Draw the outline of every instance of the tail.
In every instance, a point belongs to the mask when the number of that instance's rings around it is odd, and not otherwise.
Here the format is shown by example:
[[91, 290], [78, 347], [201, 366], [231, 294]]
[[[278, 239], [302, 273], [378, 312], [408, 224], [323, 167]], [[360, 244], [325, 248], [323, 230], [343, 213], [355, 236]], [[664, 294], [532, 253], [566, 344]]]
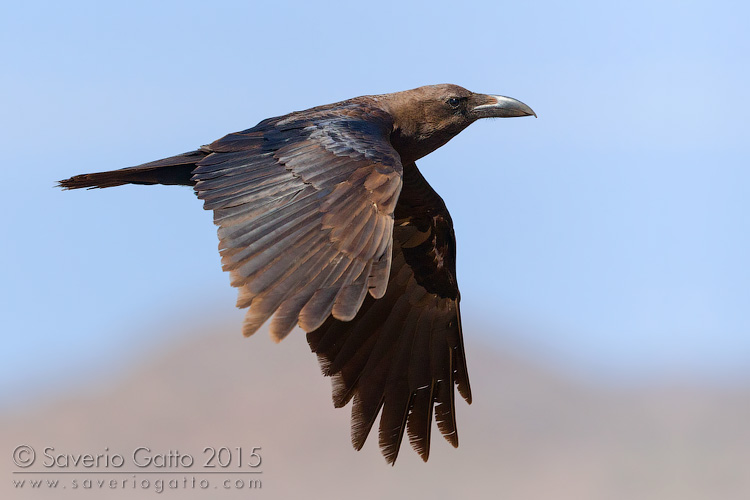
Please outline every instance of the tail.
[[198, 150], [136, 166], [111, 171], [77, 175], [59, 182], [58, 186], [64, 189], [95, 188], [103, 188], [129, 184], [150, 184], [183, 185], [191, 186], [195, 184], [191, 179], [193, 171], [197, 163], [212, 152], [207, 148], [203, 147]]

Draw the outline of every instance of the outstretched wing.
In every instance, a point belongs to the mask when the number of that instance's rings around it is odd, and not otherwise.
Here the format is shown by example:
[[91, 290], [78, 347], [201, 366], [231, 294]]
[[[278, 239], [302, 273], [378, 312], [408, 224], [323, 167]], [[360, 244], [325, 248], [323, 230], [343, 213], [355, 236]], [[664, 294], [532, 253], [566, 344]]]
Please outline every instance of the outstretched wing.
[[333, 398], [335, 407], [345, 406], [352, 398], [352, 443], [357, 450], [362, 447], [381, 408], [379, 439], [381, 449], [388, 463], [395, 462], [405, 430], [413, 447], [426, 462], [429, 455], [433, 408], [439, 430], [453, 446], [458, 446], [454, 400], [454, 384], [467, 402], [472, 402], [464, 352], [459, 307], [460, 297], [455, 276], [455, 240], [451, 218], [442, 200], [429, 185], [413, 163], [404, 166], [403, 188], [395, 212], [393, 260], [386, 293], [379, 301], [368, 296], [355, 318], [347, 323], [330, 317], [320, 328], [308, 334], [308, 342], [319, 358], [324, 374], [333, 377]]
[[297, 323], [306, 331], [316, 330], [329, 316], [345, 321], [354, 318], [368, 292], [376, 299], [385, 293], [390, 269], [394, 210], [402, 186], [402, 168], [399, 156], [387, 139], [392, 127], [391, 117], [378, 109], [341, 105], [336, 108], [266, 120], [245, 131], [228, 135], [206, 147], [211, 153], [199, 162], [193, 172], [194, 188], [206, 209], [213, 210], [219, 234], [223, 268], [230, 272], [232, 285], [239, 288], [238, 307], [249, 307], [243, 328], [244, 335], [251, 335], [272, 315], [271, 332], [276, 340], [282, 339]]

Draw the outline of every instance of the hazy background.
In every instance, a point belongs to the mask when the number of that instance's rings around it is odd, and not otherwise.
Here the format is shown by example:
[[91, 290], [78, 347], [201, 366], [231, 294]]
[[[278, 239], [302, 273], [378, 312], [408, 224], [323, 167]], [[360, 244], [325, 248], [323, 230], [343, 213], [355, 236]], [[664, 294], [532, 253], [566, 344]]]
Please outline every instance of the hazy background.
[[[139, 383], [147, 365], [201, 342], [235, 342], [220, 352], [278, 358], [261, 385], [272, 393], [275, 378], [297, 366], [286, 354], [305, 350], [300, 338], [275, 348], [263, 334], [244, 341], [239, 336], [242, 313], [232, 308], [236, 294], [221, 271], [212, 219], [188, 188], [134, 186], [89, 192], [60, 192], [53, 183], [74, 174], [124, 167], [187, 151], [268, 117], [358, 95], [396, 91], [432, 83], [453, 82], [475, 91], [508, 95], [532, 105], [540, 119], [493, 120], [477, 123], [418, 165], [452, 211], [458, 240], [458, 271], [472, 384], [489, 389], [460, 414], [461, 450], [444, 450], [445, 470], [459, 471], [477, 462], [490, 471], [484, 478], [517, 480], [519, 498], [531, 498], [539, 485], [558, 487], [555, 477], [601, 487], [590, 495], [625, 491], [614, 482], [594, 478], [615, 476], [659, 498], [686, 496], [665, 486], [699, 481], [707, 459], [722, 473], [700, 484], [720, 485], [740, 499], [748, 497], [747, 483], [732, 481], [747, 441], [745, 410], [750, 393], [750, 253], [748, 124], [750, 76], [750, 7], [741, 2], [633, 2], [616, 7], [595, 2], [378, 2], [352, 3], [156, 2], [18, 2], [4, 6], [0, 27], [0, 137], [3, 187], [1, 292], [0, 411], [9, 418], [6, 451], [49, 426], [63, 404], [74, 422], [106, 403], [117, 383], [147, 388], [157, 374]], [[553, 425], [565, 409], [546, 399], [559, 391], [531, 390], [523, 383], [539, 370], [584, 392], [588, 383], [600, 408], [618, 408], [623, 434], [592, 433], [590, 456], [536, 431], [537, 445], [518, 443], [530, 456], [519, 462], [510, 455], [494, 455], [486, 436], [492, 433], [499, 449], [517, 433], [509, 430], [546, 410], [544, 425]], [[294, 388], [310, 381], [322, 395], [307, 419], [339, 419], [318, 437], [339, 461], [366, 471], [383, 468], [374, 445], [356, 455], [347, 446], [347, 412], [330, 409], [327, 381], [299, 375]], [[624, 462], [600, 458], [635, 436], [656, 447], [632, 451], [633, 463], [668, 452], [681, 459], [652, 476], [626, 475]], [[106, 419], [111, 428], [75, 434], [62, 418], [56, 423], [59, 434], [94, 449], [132, 417], [122, 412]], [[177, 402], [156, 397], [140, 422], [145, 432], [156, 432], [152, 419]], [[610, 418], [583, 405], [569, 417], [571, 423], [599, 425]], [[515, 417], [505, 411], [515, 383], [529, 405]], [[250, 395], [259, 381], [225, 373], [224, 384], [241, 384]], [[510, 384], [502, 360], [523, 359]], [[582, 434], [560, 423], [559, 434], [565, 443]], [[270, 424], [284, 418], [284, 412], [265, 406]], [[246, 424], [216, 424], [223, 429], [261, 431]], [[275, 472], [288, 480], [293, 469], [276, 462]], [[311, 375], [316, 373], [314, 356], [300, 356]], [[311, 458], [309, 477], [319, 477], [321, 465]], [[242, 392], [230, 400], [241, 408], [248, 404]], [[525, 464], [549, 463], [544, 475]], [[657, 415], [656, 422], [638, 420], [638, 412]], [[475, 452], [467, 434], [489, 449]], [[289, 450], [310, 451], [310, 446], [296, 442]], [[417, 488], [428, 479], [412, 478], [408, 486]], [[574, 458], [584, 461], [580, 468], [566, 469]], [[659, 441], [669, 432], [677, 432], [680, 439]], [[514, 463], [518, 473], [497, 476]], [[701, 428], [726, 432], [722, 439]]]

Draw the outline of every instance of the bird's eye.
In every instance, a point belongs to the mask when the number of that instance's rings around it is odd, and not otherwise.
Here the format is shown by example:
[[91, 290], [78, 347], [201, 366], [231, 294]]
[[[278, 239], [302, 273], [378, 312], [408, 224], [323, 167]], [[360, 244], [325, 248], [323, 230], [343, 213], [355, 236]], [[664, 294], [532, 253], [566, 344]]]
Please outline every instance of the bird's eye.
[[447, 102], [452, 108], [457, 108], [459, 105], [461, 101], [458, 97], [452, 97], [448, 99]]

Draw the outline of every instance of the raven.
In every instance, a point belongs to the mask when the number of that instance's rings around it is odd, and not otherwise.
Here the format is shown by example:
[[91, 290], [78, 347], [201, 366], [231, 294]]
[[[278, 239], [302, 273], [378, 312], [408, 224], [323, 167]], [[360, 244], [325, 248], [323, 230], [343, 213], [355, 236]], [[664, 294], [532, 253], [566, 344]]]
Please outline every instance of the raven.
[[353, 399], [351, 432], [353, 447], [361, 449], [380, 411], [379, 444], [387, 463], [395, 463], [405, 431], [422, 460], [428, 461], [433, 411], [439, 431], [454, 447], [458, 445], [453, 385], [468, 403], [472, 402], [462, 337], [453, 224], [445, 204], [420, 173], [414, 162], [440, 147], [479, 118], [537, 115], [527, 105], [508, 97], [474, 93], [455, 85], [441, 84], [389, 94], [364, 96], [264, 120], [254, 127], [228, 135], [194, 151], [129, 168], [74, 176], [58, 183], [63, 189], [102, 188], [128, 184], [189, 185], [214, 215], [223, 269], [230, 273], [231, 284], [239, 289], [237, 307], [248, 308], [242, 333], [249, 337], [269, 319], [272, 339], [280, 341], [298, 324], [307, 334], [308, 344], [318, 357], [324, 375], [332, 377], [334, 406], [342, 407]]

